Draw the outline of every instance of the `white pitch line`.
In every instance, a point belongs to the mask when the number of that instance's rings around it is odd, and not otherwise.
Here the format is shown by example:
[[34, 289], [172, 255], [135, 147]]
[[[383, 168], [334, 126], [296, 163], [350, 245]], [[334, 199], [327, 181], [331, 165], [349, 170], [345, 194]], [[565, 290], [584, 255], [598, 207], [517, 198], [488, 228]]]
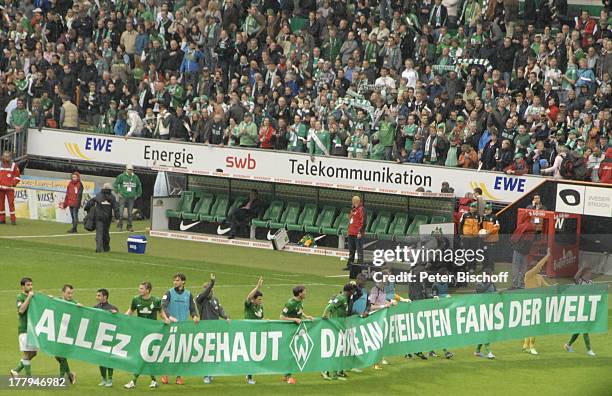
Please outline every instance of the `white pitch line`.
[[[91, 236], [96, 234], [92, 232], [90, 233], [72, 234], [68, 234], [42, 235], [35, 235], [29, 236], [25, 235], [15, 236], [0, 236], [0, 239], [19, 239], [42, 238], [57, 238], [64, 237], [87, 236]], [[283, 277], [288, 278], [294, 278], [300, 276], [297, 274], [275, 274], [275, 276]], [[121, 234], [130, 233], [129, 231], [117, 231], [113, 232], [110, 232], [110, 234]], [[145, 230], [137, 230], [130, 232], [133, 233], [145, 233], [149, 231]], [[231, 274], [237, 274], [236, 272]]]
[[347, 277], [348, 275], [349, 274], [345, 274], [341, 275], [332, 275], [324, 276], [327, 278], [338, 278]]
[[[75, 233], [73, 234], [69, 233], [63, 234], [41, 235], [30, 235], [8, 236], [0, 236], [0, 239], [19, 239], [42, 238], [50, 238], [69, 237], [92, 236], [96, 233], [92, 232], [90, 233]], [[123, 234], [130, 233], [147, 232], [144, 230], [137, 230], [132, 232], [128, 231], [117, 231], [111, 232], [108, 234]]]
[[[203, 269], [185, 266], [154, 263], [143, 261], [137, 261], [136, 264], [148, 265], [163, 268], [181, 269], [209, 273], [214, 273], [228, 275], [236, 275], [245, 276], [245, 274], [241, 273], [222, 271], [216, 271], [213, 269]], [[48, 249], [40, 249], [46, 252], [65, 256], [82, 258], [98, 262], [99, 256], [92, 256], [61, 252]], [[105, 260], [117, 262], [134, 264], [134, 261], [122, 259], [106, 257]], [[282, 281], [286, 281], [286, 278], [267, 276], [264, 278]], [[19, 248], [21, 247], [8, 246], [8, 249], [23, 250], [29, 250], [31, 249]], [[168, 260], [172, 260], [169, 257]]]

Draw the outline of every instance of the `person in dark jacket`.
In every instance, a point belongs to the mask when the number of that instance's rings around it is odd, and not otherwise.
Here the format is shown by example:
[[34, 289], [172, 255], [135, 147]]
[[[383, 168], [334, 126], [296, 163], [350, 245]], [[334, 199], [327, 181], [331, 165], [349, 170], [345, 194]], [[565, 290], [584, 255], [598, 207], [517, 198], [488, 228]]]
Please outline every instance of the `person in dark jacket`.
[[172, 115], [170, 119], [170, 123], [169, 128], [170, 128], [169, 139], [175, 141], [181, 141], [185, 142], [190, 140], [191, 126], [188, 117], [186, 116], [181, 106], [176, 109], [176, 115]]
[[528, 256], [536, 240], [537, 236], [542, 230], [542, 218], [527, 216], [519, 223], [510, 240], [510, 245], [513, 250], [512, 269], [512, 285], [511, 289], [521, 289], [525, 287], [524, 279], [528, 266]]
[[[93, 308], [99, 309], [110, 312], [114, 314], [118, 313], [118, 308], [108, 302], [109, 294], [107, 289], [102, 288], [102, 289], [97, 290], [96, 297], [97, 304]], [[113, 383], [112, 381], [114, 370], [113, 368], [106, 367], [100, 366], [101, 381], [97, 386], [112, 387]]]
[[230, 224], [230, 233], [227, 239], [231, 239], [235, 238], [237, 230], [241, 224], [259, 215], [263, 208], [263, 202], [258, 199], [258, 191], [254, 188], [250, 193], [249, 200], [243, 205], [241, 207], [231, 211], [228, 215], [228, 220]]
[[[409, 300], [414, 301], [422, 300], [427, 298], [427, 289], [425, 283], [421, 281], [420, 274], [426, 272], [425, 268], [422, 263], [415, 265], [411, 271], [414, 276], [415, 281], [411, 283], [409, 287]], [[415, 356], [423, 360], [429, 359], [421, 352], [416, 352]], [[404, 358], [412, 358], [412, 354], [406, 354]]]
[[496, 165], [495, 169], [498, 171], [505, 171], [513, 164], [514, 156], [514, 152], [510, 140], [502, 140], [501, 148], [498, 159], [496, 157]]
[[81, 205], [83, 190], [83, 185], [80, 178], [80, 174], [77, 170], [71, 175], [71, 179], [68, 184], [64, 201], [61, 203], [60, 207], [69, 209], [72, 220], [72, 228], [67, 233], [77, 233], [78, 217], [79, 209]]
[[497, 55], [497, 67], [502, 74], [506, 84], [509, 84], [511, 79], [513, 66], [514, 66], [514, 60], [516, 49], [513, 45], [510, 37], [506, 37], [500, 45], [499, 47], [499, 51]]
[[491, 138], [484, 148], [482, 155], [481, 160], [483, 167], [483, 169], [488, 170], [492, 170], [496, 168], [497, 160], [499, 155], [500, 145], [497, 138], [497, 134], [492, 134]]
[[175, 72], [179, 70], [184, 56], [184, 52], [180, 48], [178, 44], [174, 39], [170, 43], [170, 47], [167, 52], [163, 58], [163, 63], [162, 70], [165, 72]]
[[196, 300], [199, 316], [201, 320], [218, 320], [219, 318], [230, 319], [214, 294], [214, 287], [216, 280], [215, 274], [210, 274], [210, 281], [203, 285], [203, 291], [197, 296]]
[[[215, 295], [213, 291], [216, 279], [214, 274], [212, 272], [210, 276], [210, 281], [203, 285], [203, 290], [196, 298], [196, 303], [200, 319], [201, 320], [217, 320], [221, 318], [228, 320], [229, 318]], [[211, 384], [213, 377], [211, 376], [205, 376], [203, 381], [207, 384]]]
[[86, 55], [85, 60], [85, 64], [80, 70], [78, 76], [78, 81], [81, 87], [81, 89], [83, 92], [90, 83], [96, 83], [98, 79], [98, 71], [94, 63], [94, 59], [90, 55]]
[[95, 210], [94, 215], [96, 230], [96, 251], [97, 253], [110, 251], [110, 236], [109, 232], [113, 217], [117, 220], [119, 219], [119, 210], [117, 201], [112, 192], [112, 185], [109, 183], [105, 183], [99, 193], [85, 205], [84, 211]]
[[207, 124], [205, 128], [204, 143], [214, 145], [224, 145], [224, 131], [226, 126], [223, 120], [223, 114], [219, 112], [216, 112], [213, 117], [213, 120]]

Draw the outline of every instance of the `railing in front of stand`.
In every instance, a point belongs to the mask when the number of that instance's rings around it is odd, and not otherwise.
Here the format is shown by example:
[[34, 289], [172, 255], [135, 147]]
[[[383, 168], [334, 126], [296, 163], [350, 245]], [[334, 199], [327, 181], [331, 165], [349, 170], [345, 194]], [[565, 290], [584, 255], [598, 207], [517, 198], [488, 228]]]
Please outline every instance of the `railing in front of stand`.
[[9, 130], [7, 134], [0, 136], [0, 152], [9, 151], [11, 152], [14, 161], [19, 162], [27, 158], [27, 129], [18, 131], [14, 130]]

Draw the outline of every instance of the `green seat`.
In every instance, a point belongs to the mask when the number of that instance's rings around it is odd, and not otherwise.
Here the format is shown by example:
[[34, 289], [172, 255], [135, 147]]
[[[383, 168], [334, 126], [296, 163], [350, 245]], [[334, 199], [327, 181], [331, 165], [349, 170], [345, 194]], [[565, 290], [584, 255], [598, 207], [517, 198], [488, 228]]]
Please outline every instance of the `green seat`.
[[288, 222], [294, 223], [297, 221], [300, 211], [301, 206], [299, 202], [289, 202], [285, 210], [282, 214], [280, 219], [277, 221], [270, 221], [269, 228], [274, 229], [280, 229], [285, 227]]
[[304, 230], [305, 232], [314, 233], [321, 233], [323, 227], [331, 227], [334, 217], [336, 210], [336, 208], [332, 206], [324, 206], [322, 210], [317, 218], [317, 220], [314, 225], [305, 225]]
[[197, 202], [193, 211], [186, 212], [182, 213], [182, 218], [185, 219], [195, 221], [199, 220], [200, 214], [208, 214], [212, 205], [214, 201], [214, 195], [211, 193], [200, 193], [200, 198], [198, 202]]
[[235, 199], [225, 215], [220, 216], [222, 215], [217, 216], [215, 220], [220, 223], [221, 223], [226, 220], [228, 215], [242, 206], [248, 201], [248, 197], [240, 196]]
[[366, 231], [366, 235], [373, 235], [375, 234], [373, 230], [376, 226], [378, 221], [377, 222], [377, 217], [375, 213], [371, 212], [367, 218], [366, 221], [366, 225], [365, 229]]
[[209, 214], [205, 214], [198, 216], [201, 221], [213, 222], [214, 221], [219, 221], [218, 218], [222, 218], [224, 220], [227, 214], [229, 203], [229, 196], [222, 194], [217, 195], [215, 202], [212, 206]]
[[169, 218], [185, 218], [181, 215], [191, 212], [193, 205], [195, 195], [193, 191], [183, 191], [176, 209], [175, 210], [169, 209], [166, 210], [166, 216]]
[[236, 209], [237, 209], [244, 205], [248, 201], [248, 197], [244, 196], [240, 196], [236, 198], [235, 199], [230, 207], [228, 211], [228, 213], [233, 210]]
[[450, 223], [454, 221], [453, 220], [452, 217], [447, 216], [443, 215], [436, 215], [431, 218], [430, 224]]
[[366, 235], [373, 236], [377, 236], [387, 234], [390, 226], [392, 215], [389, 211], [379, 211], [375, 219], [372, 223], [370, 227], [369, 232], [366, 232]]
[[340, 214], [337, 216], [331, 227], [321, 227], [321, 233], [326, 234], [335, 235], [339, 235], [343, 232], [346, 232], [349, 220], [350, 213], [350, 209], [346, 208], [341, 210]]
[[200, 199], [206, 194], [210, 194], [201, 189], [196, 189], [194, 190], [195, 198], [199, 200]]
[[420, 225], [429, 223], [428, 222], [428, 217], [424, 215], [416, 215], [413, 220], [413, 221], [408, 228], [406, 235], [413, 236], [418, 236], [419, 234]]
[[395, 216], [389, 227], [388, 233], [378, 234], [378, 237], [385, 240], [391, 240], [398, 236], [404, 236], [408, 225], [408, 213], [399, 213], [395, 215]]
[[305, 205], [301, 213], [297, 222], [293, 222], [287, 221], [286, 228], [290, 231], [303, 231], [305, 226], [310, 226], [314, 225], [316, 218], [317, 213], [317, 209], [316, 204], [310, 203]]
[[262, 218], [257, 218], [252, 220], [251, 224], [256, 227], [267, 227], [271, 221], [278, 221], [281, 217], [284, 205], [285, 204], [281, 201], [276, 200], [271, 202], [270, 206], [267, 208]]

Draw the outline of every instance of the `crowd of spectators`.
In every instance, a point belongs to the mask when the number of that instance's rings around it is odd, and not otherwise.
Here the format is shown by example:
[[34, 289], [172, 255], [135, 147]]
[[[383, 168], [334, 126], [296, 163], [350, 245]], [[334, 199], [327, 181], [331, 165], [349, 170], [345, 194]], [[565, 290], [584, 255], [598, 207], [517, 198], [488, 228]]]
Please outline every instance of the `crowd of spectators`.
[[75, 0], [3, 0], [1, 9], [0, 58], [0, 135], [8, 129], [55, 127], [120, 135], [300, 152], [501, 171], [516, 174], [529, 173], [598, 181], [598, 166], [606, 157], [611, 134], [612, 43], [607, 0], [596, 16], [584, 9], [575, 19], [568, 15], [566, 1], [527, 0], [521, 12], [517, 0], [464, 0], [460, 2], [436, 0], [179, 0]]

